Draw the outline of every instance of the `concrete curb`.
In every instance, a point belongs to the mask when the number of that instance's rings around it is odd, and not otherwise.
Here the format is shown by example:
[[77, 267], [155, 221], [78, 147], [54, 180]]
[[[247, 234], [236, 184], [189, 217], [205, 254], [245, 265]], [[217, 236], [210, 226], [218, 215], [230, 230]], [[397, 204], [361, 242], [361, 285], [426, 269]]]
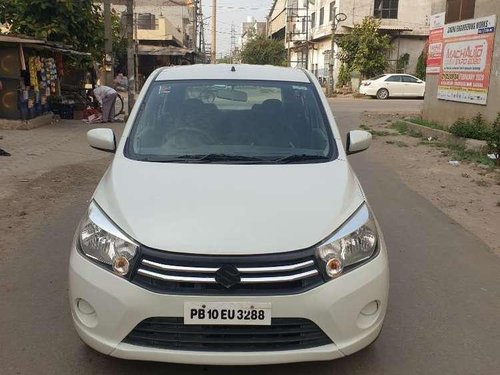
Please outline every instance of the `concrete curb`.
[[421, 134], [425, 137], [431, 137], [436, 139], [445, 143], [464, 146], [468, 149], [475, 151], [484, 151], [484, 149], [488, 147], [486, 141], [472, 139], [459, 137], [452, 134], [448, 132], [442, 130], [430, 128], [422, 125], [417, 124], [407, 120], [401, 120], [413, 131]]
[[0, 130], [28, 130], [32, 129], [51, 124], [54, 120], [54, 116], [52, 112], [39, 116], [33, 119], [27, 120], [18, 120], [0, 119]]

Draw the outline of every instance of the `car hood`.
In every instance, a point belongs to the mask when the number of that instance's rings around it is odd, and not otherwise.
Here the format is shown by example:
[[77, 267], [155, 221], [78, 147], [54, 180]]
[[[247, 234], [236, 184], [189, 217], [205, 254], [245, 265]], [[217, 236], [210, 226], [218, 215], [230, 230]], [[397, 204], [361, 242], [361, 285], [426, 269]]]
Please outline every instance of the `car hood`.
[[338, 160], [326, 163], [307, 164], [261, 165], [197, 164], [139, 162], [123, 158], [115, 158], [100, 183], [94, 195], [95, 201], [104, 211], [124, 232], [143, 245], [157, 249], [178, 252], [204, 254], [261, 254], [290, 251], [310, 247], [327, 237], [347, 219], [364, 201], [364, 196], [355, 177], [346, 161]]

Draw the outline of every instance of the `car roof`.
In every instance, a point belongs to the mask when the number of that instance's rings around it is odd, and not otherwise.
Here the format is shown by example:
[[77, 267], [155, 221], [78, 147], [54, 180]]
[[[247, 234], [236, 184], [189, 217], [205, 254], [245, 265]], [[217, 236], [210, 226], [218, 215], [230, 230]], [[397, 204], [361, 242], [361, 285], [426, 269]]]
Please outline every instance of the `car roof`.
[[278, 81], [309, 83], [310, 79], [304, 71], [300, 69], [274, 66], [268, 65], [226, 64], [196, 64], [192, 65], [175, 66], [162, 68], [156, 77], [155, 81], [176, 80], [208, 80], [212, 79], [251, 80]]
[[389, 76], [407, 76], [416, 77], [412, 75], [407, 73], [389, 73], [384, 75]]

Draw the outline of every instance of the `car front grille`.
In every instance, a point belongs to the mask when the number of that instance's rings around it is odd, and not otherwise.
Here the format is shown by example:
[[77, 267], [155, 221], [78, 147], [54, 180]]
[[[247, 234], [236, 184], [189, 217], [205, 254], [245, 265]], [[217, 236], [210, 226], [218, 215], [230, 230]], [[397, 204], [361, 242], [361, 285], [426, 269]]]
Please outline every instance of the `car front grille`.
[[331, 344], [331, 340], [316, 324], [309, 320], [300, 318], [273, 318], [270, 326], [239, 326], [195, 325], [183, 325], [183, 318], [157, 317], [147, 319], [138, 324], [122, 342], [138, 346], [175, 350], [196, 351], [222, 351], [226, 352], [273, 351], [295, 350], [316, 347]]
[[257, 295], [294, 294], [303, 292], [322, 284], [324, 280], [318, 269], [314, 253], [311, 249], [283, 253], [246, 256], [214, 256], [186, 254], [167, 252], [142, 247], [141, 252], [131, 279], [133, 283], [149, 290], [159, 293], [177, 294], [230, 295]]

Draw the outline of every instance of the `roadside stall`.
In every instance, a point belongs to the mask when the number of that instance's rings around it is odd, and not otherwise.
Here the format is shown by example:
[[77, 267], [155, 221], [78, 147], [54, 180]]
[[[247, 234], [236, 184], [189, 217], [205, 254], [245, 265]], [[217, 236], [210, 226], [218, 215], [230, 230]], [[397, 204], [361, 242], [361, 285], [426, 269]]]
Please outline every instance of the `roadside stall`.
[[[75, 59], [86, 59], [91, 62], [90, 55], [73, 50], [64, 45], [31, 38], [6, 35], [0, 35], [0, 124], [3, 120], [11, 120], [24, 122], [42, 117], [51, 117], [53, 111], [58, 113], [64, 118], [73, 118], [74, 110], [70, 104], [64, 105], [65, 99], [61, 89], [65, 79], [66, 70], [74, 69]], [[76, 81], [75, 86], [83, 87], [83, 83], [88, 79], [83, 71], [78, 74], [72, 74], [71, 80]], [[10, 121], [10, 128], [14, 127]]]

